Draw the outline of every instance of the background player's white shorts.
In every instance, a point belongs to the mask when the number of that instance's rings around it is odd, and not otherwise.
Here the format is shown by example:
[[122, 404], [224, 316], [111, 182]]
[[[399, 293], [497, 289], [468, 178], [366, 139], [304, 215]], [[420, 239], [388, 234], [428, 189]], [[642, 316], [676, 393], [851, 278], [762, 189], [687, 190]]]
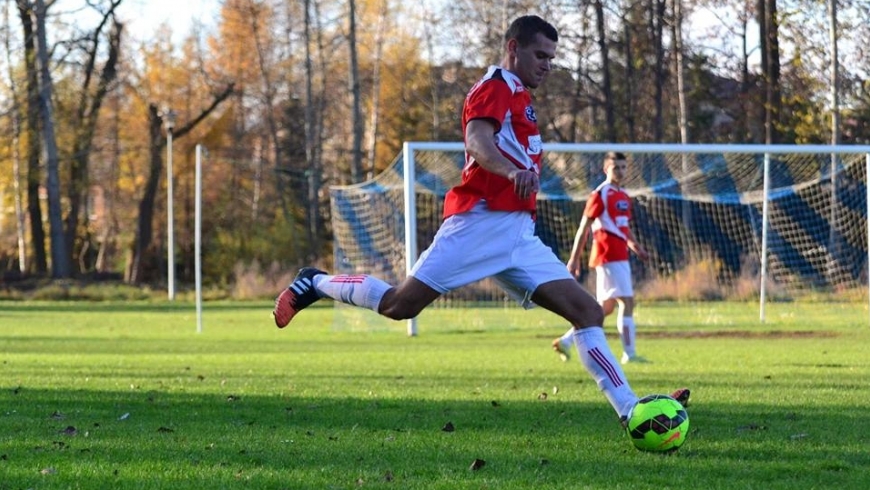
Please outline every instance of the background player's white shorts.
[[596, 267], [596, 285], [597, 301], [602, 304], [605, 300], [623, 297], [633, 297], [633, 290], [631, 276], [630, 265], [628, 261], [617, 261], [615, 262], [608, 262]]
[[573, 279], [566, 267], [551, 250], [534, 233], [534, 222], [528, 212], [488, 211], [482, 201], [470, 211], [449, 217], [442, 224], [429, 248], [422, 253], [412, 270], [411, 275], [442, 294], [479, 280], [492, 276], [505, 291], [525, 308], [532, 308], [531, 296], [535, 289], [542, 284], [556, 280]]

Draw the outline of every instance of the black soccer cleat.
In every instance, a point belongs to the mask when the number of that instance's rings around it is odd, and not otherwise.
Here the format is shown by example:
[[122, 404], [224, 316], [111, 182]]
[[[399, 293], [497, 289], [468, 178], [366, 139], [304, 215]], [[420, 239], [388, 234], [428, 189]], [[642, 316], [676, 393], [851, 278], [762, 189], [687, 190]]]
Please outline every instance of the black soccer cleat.
[[297, 313], [320, 299], [320, 295], [316, 290], [314, 286], [313, 279], [316, 275], [326, 274], [326, 272], [320, 270], [312, 267], [305, 267], [300, 269], [293, 281], [285, 290], [280, 293], [275, 302], [275, 307], [272, 313], [273, 318], [277, 327], [282, 328], [286, 327]]

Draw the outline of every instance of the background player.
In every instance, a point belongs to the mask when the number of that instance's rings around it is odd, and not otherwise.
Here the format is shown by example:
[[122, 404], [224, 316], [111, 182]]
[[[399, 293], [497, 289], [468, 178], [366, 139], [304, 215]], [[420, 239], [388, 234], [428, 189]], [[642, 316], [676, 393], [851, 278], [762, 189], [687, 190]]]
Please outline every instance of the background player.
[[[593, 191], [587, 201], [583, 216], [576, 234], [570, 258], [567, 264], [568, 269], [575, 278], [579, 278], [582, 266], [582, 254], [590, 227], [594, 237], [588, 266], [595, 269], [597, 299], [607, 317], [618, 306], [616, 323], [623, 349], [622, 364], [647, 361], [636, 353], [636, 330], [633, 313], [635, 304], [629, 259], [629, 250], [634, 252], [641, 260], [648, 260], [648, 255], [645, 249], [635, 241], [630, 228], [631, 212], [631, 198], [620, 185], [624, 181], [628, 163], [624, 153], [610, 152], [605, 155], [603, 164], [606, 180]], [[572, 337], [570, 331], [553, 342], [553, 349], [566, 361], [570, 352]]]

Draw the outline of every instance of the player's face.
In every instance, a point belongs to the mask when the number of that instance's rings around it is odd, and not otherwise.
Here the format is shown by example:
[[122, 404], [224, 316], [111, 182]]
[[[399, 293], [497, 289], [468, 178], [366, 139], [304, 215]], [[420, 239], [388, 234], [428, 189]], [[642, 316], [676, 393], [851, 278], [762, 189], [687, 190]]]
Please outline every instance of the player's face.
[[551, 68], [551, 63], [555, 56], [556, 46], [557, 43], [551, 40], [541, 33], [538, 33], [532, 43], [526, 46], [522, 47], [514, 40], [510, 41], [509, 47], [514, 55], [515, 65], [509, 68], [520, 78], [524, 85], [530, 88], [536, 88], [541, 84]]
[[611, 160], [606, 163], [605, 169], [608, 179], [613, 183], [617, 184], [623, 180], [627, 171], [627, 160]]

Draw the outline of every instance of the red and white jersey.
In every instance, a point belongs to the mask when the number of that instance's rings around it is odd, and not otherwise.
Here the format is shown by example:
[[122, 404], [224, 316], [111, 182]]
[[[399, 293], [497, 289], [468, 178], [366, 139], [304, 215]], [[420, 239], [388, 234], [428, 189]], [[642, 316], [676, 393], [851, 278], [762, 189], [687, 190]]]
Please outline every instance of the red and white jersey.
[[631, 213], [631, 199], [623, 189], [604, 181], [590, 196], [584, 211], [584, 216], [594, 220], [591, 227], [593, 234], [593, 243], [589, 263], [590, 268], [609, 262], [629, 260], [629, 251], [627, 243]]
[[[465, 101], [462, 117], [463, 135], [469, 121], [476, 119], [487, 119], [495, 122], [497, 131], [494, 136], [495, 144], [502, 154], [516, 165], [518, 169], [535, 171], [539, 176], [542, 153], [542, 143], [530, 94], [516, 75], [499, 66], [491, 66], [483, 77], [472, 87]], [[498, 211], [528, 211], [534, 214], [536, 207], [536, 193], [524, 200], [515, 195], [513, 183], [508, 179], [485, 170], [466, 152], [461, 182], [447, 193], [444, 204], [444, 218], [471, 210], [480, 200], [484, 200], [488, 209]]]

